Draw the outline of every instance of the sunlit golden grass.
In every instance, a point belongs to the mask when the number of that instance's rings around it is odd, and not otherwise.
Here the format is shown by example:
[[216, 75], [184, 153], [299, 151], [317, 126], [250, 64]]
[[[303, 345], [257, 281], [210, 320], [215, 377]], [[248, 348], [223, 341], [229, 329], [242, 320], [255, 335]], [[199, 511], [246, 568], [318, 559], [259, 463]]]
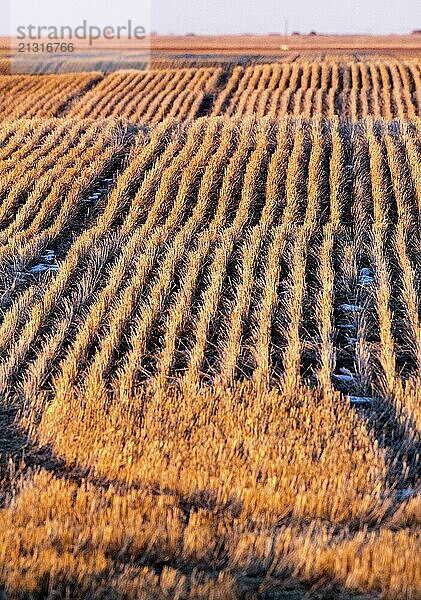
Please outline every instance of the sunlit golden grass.
[[[82, 98], [59, 91], [52, 104], [64, 113], [16, 121], [22, 103], [7, 109], [0, 130], [0, 596], [6, 598], [321, 598], [418, 598], [421, 592], [419, 472], [421, 359], [420, 292], [421, 121], [410, 69], [398, 62], [372, 66], [379, 77], [376, 91], [364, 105], [362, 90], [371, 85], [365, 63], [305, 62], [234, 69], [224, 88], [220, 68], [143, 73], [125, 72], [98, 79]], [[345, 97], [338, 89], [361, 77], [362, 87]], [[9, 80], [12, 86], [45, 85], [45, 79]], [[381, 86], [386, 70], [401, 82], [402, 86]], [[184, 94], [180, 89], [188, 80], [193, 88]], [[209, 93], [215, 103], [202, 104]]]

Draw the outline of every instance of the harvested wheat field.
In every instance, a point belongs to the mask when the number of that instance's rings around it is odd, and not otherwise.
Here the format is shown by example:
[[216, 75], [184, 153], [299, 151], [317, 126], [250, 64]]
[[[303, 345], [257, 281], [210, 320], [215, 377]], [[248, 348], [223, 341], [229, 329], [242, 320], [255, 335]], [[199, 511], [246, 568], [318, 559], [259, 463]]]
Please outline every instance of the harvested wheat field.
[[71, 74], [35, 76], [27, 75], [18, 75], [0, 76], [0, 119], [5, 120], [12, 120], [24, 118], [64, 116], [65, 109], [80, 96], [84, 94], [102, 78], [102, 73]]
[[47, 76], [2, 76], [0, 140], [0, 598], [277, 599], [412, 599], [421, 598], [420, 488], [421, 312], [420, 308], [421, 92], [419, 59], [352, 60], [303, 60], [273, 64]]

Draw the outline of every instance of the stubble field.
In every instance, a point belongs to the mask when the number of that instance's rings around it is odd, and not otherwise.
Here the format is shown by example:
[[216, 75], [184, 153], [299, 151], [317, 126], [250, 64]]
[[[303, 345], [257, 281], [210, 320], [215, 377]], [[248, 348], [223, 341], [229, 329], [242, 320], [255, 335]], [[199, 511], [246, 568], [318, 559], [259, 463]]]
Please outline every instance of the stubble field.
[[420, 307], [421, 114], [421, 61], [418, 57], [357, 56], [352, 53], [265, 63], [221, 62], [210, 65], [164, 64], [153, 70], [0, 76], [0, 598], [155, 598], [180, 599], [419, 598], [421, 594], [420, 543], [421, 312]]

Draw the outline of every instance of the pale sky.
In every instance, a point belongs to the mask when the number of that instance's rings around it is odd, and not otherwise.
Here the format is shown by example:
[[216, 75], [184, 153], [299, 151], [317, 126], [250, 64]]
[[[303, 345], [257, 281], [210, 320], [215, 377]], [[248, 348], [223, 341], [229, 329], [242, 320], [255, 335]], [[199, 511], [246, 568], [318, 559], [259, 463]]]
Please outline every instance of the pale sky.
[[143, 6], [150, 4], [152, 11], [151, 29], [163, 34], [169, 33], [182, 34], [190, 31], [198, 34], [253, 33], [284, 32], [284, 22], [288, 20], [288, 30], [306, 33], [312, 30], [322, 33], [370, 33], [374, 34], [407, 33], [421, 28], [421, 0], [116, 0], [70, 0], [66, 1], [48, 0], [0, 0], [0, 33], [10, 33], [10, 10], [12, 6], [14, 25], [28, 22], [46, 25], [51, 24], [75, 24], [87, 18], [90, 23], [98, 26], [123, 24], [129, 18], [139, 21]]
[[160, 33], [176, 33], [191, 32], [204, 34], [209, 33], [240, 33], [244, 32], [263, 33], [279, 31], [283, 33], [285, 20], [287, 20], [289, 31], [298, 31], [306, 33], [312, 30], [328, 33], [371, 33], [376, 34], [399, 33], [408, 33], [415, 29], [421, 28], [421, 0], [152, 0], [152, 27]]

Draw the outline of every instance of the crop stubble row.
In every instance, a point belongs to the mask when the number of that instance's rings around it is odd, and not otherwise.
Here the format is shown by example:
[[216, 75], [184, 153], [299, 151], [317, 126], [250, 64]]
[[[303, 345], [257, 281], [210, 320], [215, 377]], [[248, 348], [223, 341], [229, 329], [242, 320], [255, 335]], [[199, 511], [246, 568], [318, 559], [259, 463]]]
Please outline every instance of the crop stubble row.
[[310, 118], [316, 116], [335, 117], [355, 121], [367, 117], [393, 119], [415, 118], [421, 114], [421, 74], [419, 61], [415, 59], [406, 61], [397, 59], [350, 62], [326, 59], [319, 61], [302, 61], [234, 67], [230, 69], [220, 67], [165, 69], [144, 71], [126, 70], [104, 75], [99, 73], [46, 75], [0, 76], [0, 89], [4, 95], [0, 105], [0, 115], [5, 119], [66, 116], [85, 118], [122, 118], [137, 123], [157, 123], [168, 117], [186, 120], [206, 115], [239, 117], [253, 115], [280, 118], [289, 116]]
[[[100, 564], [105, 569], [114, 566], [117, 538], [124, 529], [128, 556], [146, 555], [146, 565], [114, 577], [115, 589], [164, 589], [166, 585], [204, 587], [222, 595], [257, 585], [236, 575], [236, 570], [261, 577], [270, 569], [274, 586], [281, 585], [287, 567], [303, 585], [314, 577], [333, 577], [345, 587], [399, 594], [416, 592], [420, 583], [416, 568], [417, 539], [412, 527], [420, 503], [416, 496], [400, 506], [399, 496], [415, 484], [419, 457], [421, 340], [419, 314], [420, 122], [366, 120], [354, 125], [331, 119], [269, 119], [216, 117], [181, 124], [171, 119], [151, 128], [130, 128], [122, 121], [65, 119], [10, 122], [0, 127], [4, 203], [0, 222], [2, 306], [0, 329], [0, 388], [4, 403], [17, 413], [16, 429], [63, 461], [63, 468], [93, 469], [95, 477], [122, 487], [116, 498], [93, 484], [78, 490], [78, 502], [102, 505], [83, 525], [93, 536], [111, 526], [109, 541], [104, 538], [77, 560], [70, 548], [78, 541], [77, 509], [68, 517], [73, 524], [66, 533], [60, 524], [73, 485], [45, 472], [28, 475], [24, 489], [2, 516], [2, 541], [10, 555], [0, 560], [2, 577], [12, 589], [28, 565], [27, 587], [38, 586], [58, 557], [46, 525], [39, 525], [33, 539], [19, 522], [36, 493], [40, 514], [53, 509], [57, 537], [67, 550], [67, 574], [76, 568], [83, 584]], [[58, 264], [40, 274], [32, 269], [54, 250]], [[20, 544], [32, 544], [38, 535], [42, 540], [40, 555], [20, 553]], [[197, 566], [200, 582], [178, 569], [184, 560]], [[359, 415], [347, 396], [368, 400], [371, 406]], [[112, 183], [99, 201], [94, 194], [111, 172]], [[158, 520], [167, 523], [168, 537], [151, 533]], [[160, 575], [155, 564], [164, 553], [170, 564]], [[23, 176], [38, 164], [37, 182]], [[366, 530], [367, 523], [378, 523], [375, 533]], [[220, 575], [213, 579], [203, 561]]]

